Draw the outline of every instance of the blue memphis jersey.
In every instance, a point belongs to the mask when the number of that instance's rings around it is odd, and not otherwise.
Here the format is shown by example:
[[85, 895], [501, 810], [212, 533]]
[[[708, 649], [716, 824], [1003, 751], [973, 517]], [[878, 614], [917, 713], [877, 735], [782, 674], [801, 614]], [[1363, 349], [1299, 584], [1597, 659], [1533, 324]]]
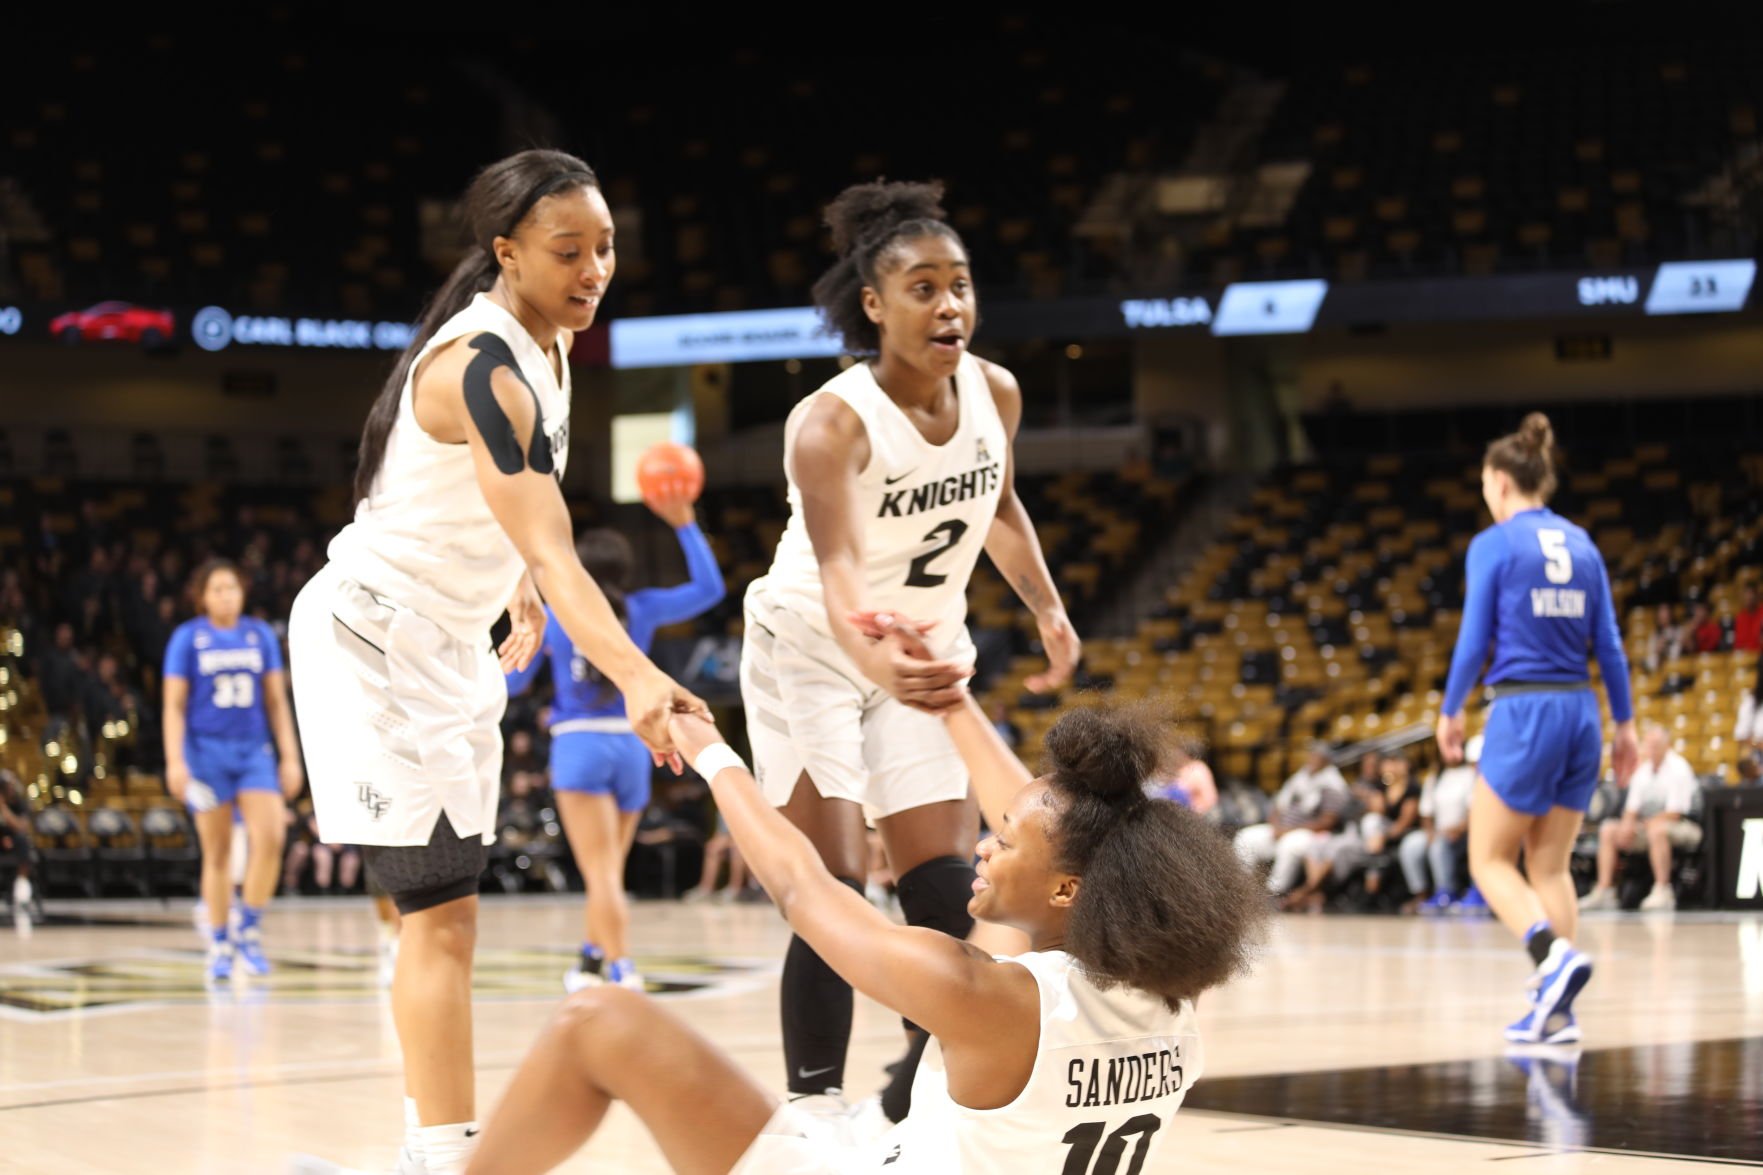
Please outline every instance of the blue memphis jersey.
[[1478, 534], [1470, 545], [1467, 558], [1467, 584], [1463, 618], [1444, 697], [1443, 714], [1459, 714], [1490, 651], [1493, 658], [1485, 682], [1573, 682], [1588, 677], [1588, 655], [1596, 654], [1613, 716], [1619, 722], [1632, 718], [1628, 665], [1618, 632], [1605, 563], [1585, 530], [1544, 507], [1523, 512]]
[[190, 683], [185, 725], [188, 735], [208, 739], [261, 743], [269, 741], [270, 729], [263, 701], [263, 675], [284, 670], [278, 637], [265, 621], [243, 616], [233, 628], [219, 628], [203, 617], [184, 622], [175, 630], [166, 648], [163, 676], [182, 677]]
[[[626, 596], [626, 622], [629, 636], [638, 649], [647, 653], [659, 628], [694, 618], [723, 601], [727, 590], [707, 540], [694, 522], [676, 530], [690, 577], [689, 582], [668, 588], [642, 589]], [[536, 678], [542, 663], [549, 663], [555, 690], [551, 719], [553, 725], [578, 718], [625, 717], [624, 698], [581, 656], [548, 607], [542, 658], [536, 655], [526, 669], [507, 674], [509, 695], [524, 693]]]

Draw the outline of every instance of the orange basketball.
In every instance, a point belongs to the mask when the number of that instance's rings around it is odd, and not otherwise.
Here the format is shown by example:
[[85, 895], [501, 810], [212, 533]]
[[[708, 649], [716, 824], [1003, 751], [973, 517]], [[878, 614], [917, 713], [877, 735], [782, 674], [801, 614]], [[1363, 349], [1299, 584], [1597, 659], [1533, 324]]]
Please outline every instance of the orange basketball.
[[679, 483], [691, 501], [697, 501], [703, 489], [705, 477], [703, 462], [695, 450], [687, 446], [671, 442], [659, 442], [648, 448], [639, 459], [636, 472], [636, 479], [639, 490], [645, 500], [652, 500], [662, 495], [670, 483]]

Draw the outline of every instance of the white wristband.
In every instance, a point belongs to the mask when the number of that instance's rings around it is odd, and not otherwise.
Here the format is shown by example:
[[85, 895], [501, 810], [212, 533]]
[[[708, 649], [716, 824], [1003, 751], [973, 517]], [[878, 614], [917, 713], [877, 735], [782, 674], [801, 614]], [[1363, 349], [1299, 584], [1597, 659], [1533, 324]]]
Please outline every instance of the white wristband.
[[718, 772], [731, 767], [746, 770], [746, 765], [737, 753], [726, 743], [716, 743], [706, 748], [697, 755], [693, 762], [694, 770], [707, 782], [711, 781]]

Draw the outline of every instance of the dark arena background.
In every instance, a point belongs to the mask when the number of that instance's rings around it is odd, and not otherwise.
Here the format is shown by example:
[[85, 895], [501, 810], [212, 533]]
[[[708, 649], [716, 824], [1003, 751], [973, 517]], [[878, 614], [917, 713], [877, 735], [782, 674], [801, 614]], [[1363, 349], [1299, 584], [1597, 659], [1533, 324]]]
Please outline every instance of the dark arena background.
[[[640, 585], [684, 582], [682, 548], [638, 494], [638, 458], [657, 441], [695, 447], [707, 473], [695, 512], [727, 591], [718, 605], [656, 634], [654, 661], [706, 701], [743, 755], [742, 599], [785, 531], [784, 419], [852, 361], [813, 305], [812, 286], [835, 259], [821, 211], [844, 187], [873, 179], [940, 181], [980, 299], [974, 352], [1014, 371], [1024, 396], [1014, 478], [1084, 652], [1074, 680], [1048, 694], [1027, 685], [1049, 665], [1035, 617], [985, 558], [967, 590], [977, 698], [1031, 769], [1053, 724], [1072, 709], [1153, 698], [1195, 758], [1218, 792], [1206, 815], [1268, 879], [1277, 914], [1253, 970], [1199, 1002], [1206, 1064], [1145, 1171], [1656, 1171], [1763, 1163], [1763, 303], [1756, 281], [1763, 196], [1763, 19], [1756, 4], [1578, 2], [1519, 10], [1391, 12], [1406, 31], [1335, 13], [956, 15], [870, 8], [691, 23], [580, 7], [392, 17], [276, 4], [211, 22], [131, 15], [128, 30], [18, 13], [0, 80], [0, 900], [15, 931], [0, 938], [0, 1172], [280, 1172], [300, 1152], [379, 1172], [397, 1161], [402, 1064], [389, 998], [390, 932], [376, 923], [358, 848], [322, 843], [307, 788], [288, 801], [273, 903], [261, 922], [269, 974], [210, 979], [196, 823], [167, 787], [165, 654], [205, 559], [232, 560], [252, 616], [285, 642], [291, 605], [352, 513], [361, 426], [429, 297], [466, 253], [458, 200], [479, 168], [531, 146], [563, 148], [594, 166], [616, 230], [617, 269], [591, 328], [574, 335], [566, 497], [575, 525], [622, 532]], [[1599, 687], [1606, 755], [1571, 865], [1598, 974], [1577, 1004], [1583, 1042], [1526, 1050], [1502, 1039], [1531, 964], [1470, 885], [1465, 815], [1435, 735], [1464, 604], [1467, 546], [1484, 527], [1483, 452], [1540, 410], [1562, 450], [1553, 509], [1586, 531], [1606, 563], [1646, 772], [1693, 774], [1658, 841], [1636, 828], [1608, 751], [1617, 726]], [[777, 988], [789, 931], [756, 882], [723, 870], [727, 838], [704, 780], [658, 767], [627, 866], [633, 959], [647, 990], [781, 1095]], [[579, 946], [583, 878], [563, 832], [549, 766], [551, 686], [545, 676], [505, 712], [502, 793], [483, 877], [473, 997], [479, 1116], [486, 1119], [557, 1003]], [[846, 1085], [852, 1103], [878, 1091], [902, 1046], [898, 1017], [859, 996]], [[670, 1171], [638, 1118], [620, 1106], [563, 1171]], [[1333, 851], [1289, 854], [1271, 834], [1283, 819]], [[902, 916], [879, 853], [869, 897]], [[1483, 733], [1491, 703], [1474, 690], [1465, 733]]]

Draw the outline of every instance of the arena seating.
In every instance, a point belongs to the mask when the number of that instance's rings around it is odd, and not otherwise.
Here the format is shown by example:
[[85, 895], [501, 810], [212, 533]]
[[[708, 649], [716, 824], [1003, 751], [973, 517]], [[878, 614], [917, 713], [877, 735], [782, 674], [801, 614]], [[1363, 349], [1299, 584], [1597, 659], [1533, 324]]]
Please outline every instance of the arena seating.
[[[1435, 719], [1459, 623], [1463, 554], [1484, 521], [1474, 457], [1384, 456], [1289, 467], [1273, 475], [1131, 638], [1087, 644], [1089, 670], [1126, 694], [1163, 693], [1209, 744], [1217, 775], [1274, 790], [1317, 736], [1344, 746]], [[1763, 457], [1753, 455], [1710, 468], [1693, 452], [1651, 443], [1596, 459], [1582, 452], [1554, 505], [1589, 528], [1608, 562], [1632, 671], [1637, 717], [1663, 722], [1698, 772], [1732, 772], [1731, 732], [1740, 694], [1756, 680], [1757, 653], [1726, 651], [1685, 655], [1650, 671], [1644, 666], [1654, 603], [1704, 598], [1728, 627], [1742, 585], [1763, 583]], [[1076, 693], [1052, 709], [1023, 697], [1021, 683], [1039, 664], [1026, 655], [989, 692], [1010, 707], [1030, 755], [1064, 707], [1098, 700]], [[1484, 712], [1478, 695], [1470, 704], [1470, 731], [1478, 730]]]
[[1309, 175], [1283, 223], [1216, 236], [1195, 262], [1216, 279], [1301, 274], [1344, 280], [1444, 270], [1479, 273], [1567, 264], [1612, 268], [1668, 257], [1747, 254], [1756, 242], [1749, 230], [1723, 219], [1720, 201], [1706, 198], [1742, 143], [1755, 139], [1763, 91], [1754, 43], [1741, 40], [1688, 47], [1657, 40], [1642, 44], [1459, 53], [1442, 60], [1428, 55], [1299, 69], [1260, 147], [1263, 161], [1303, 160]]

